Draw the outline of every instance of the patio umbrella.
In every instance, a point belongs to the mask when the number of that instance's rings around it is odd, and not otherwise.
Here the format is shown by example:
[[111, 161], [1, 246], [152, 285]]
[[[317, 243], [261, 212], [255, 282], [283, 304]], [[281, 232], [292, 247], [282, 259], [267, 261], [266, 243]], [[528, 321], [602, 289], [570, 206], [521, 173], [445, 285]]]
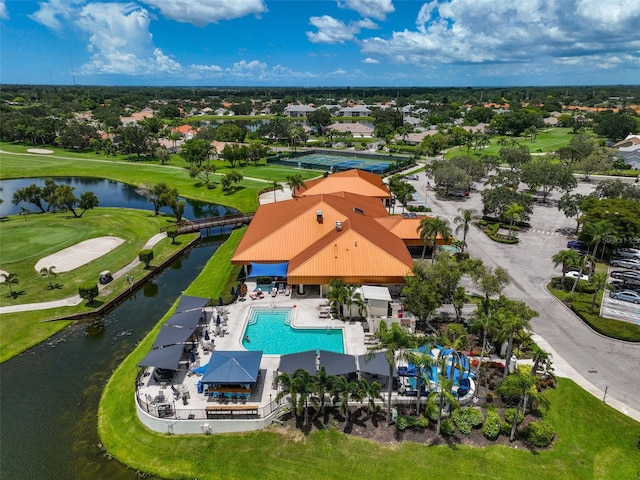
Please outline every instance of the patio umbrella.
[[218, 325], [218, 327], [221, 323], [220, 315], [217, 315], [216, 321], [216, 325]]
[[221, 306], [223, 306], [223, 301], [221, 296], [220, 295], [218, 305]]
[[193, 363], [197, 360], [196, 359], [195, 354], [193, 350], [191, 350], [190, 358], [190, 362]]
[[207, 341], [211, 340], [210, 339], [209, 335], [208, 330], [205, 330], [204, 339]]
[[236, 295], [233, 285], [231, 288], [230, 294], [233, 299], [234, 297], [235, 299]]

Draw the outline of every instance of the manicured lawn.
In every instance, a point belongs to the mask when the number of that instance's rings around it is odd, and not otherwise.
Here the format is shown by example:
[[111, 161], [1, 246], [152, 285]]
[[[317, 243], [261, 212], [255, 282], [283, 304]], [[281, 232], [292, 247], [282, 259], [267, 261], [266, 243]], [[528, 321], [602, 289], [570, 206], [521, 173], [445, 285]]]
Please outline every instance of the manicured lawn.
[[[89, 281], [97, 283], [99, 271], [108, 270], [115, 272], [137, 258], [139, 252], [149, 239], [158, 232], [161, 227], [172, 221], [171, 217], [154, 215], [150, 211], [107, 208], [100, 208], [86, 212], [82, 218], [71, 218], [66, 213], [31, 215], [26, 222], [19, 216], [8, 217], [2, 224], [2, 241], [0, 247], [1, 268], [18, 276], [20, 283], [12, 287], [20, 294], [15, 299], [10, 296], [7, 286], [0, 286], [0, 302], [2, 306], [57, 300], [77, 295], [79, 285]], [[83, 301], [77, 306], [1, 314], [0, 319], [0, 363], [39, 343], [68, 325], [68, 321], [44, 321], [75, 314], [89, 312], [115, 297], [127, 287], [125, 278], [118, 278], [102, 290], [92, 306]], [[58, 272], [51, 282], [57, 288], [50, 289], [48, 280], [40, 276], [34, 267], [38, 260], [51, 251], [57, 251], [87, 239], [105, 235], [114, 235], [124, 239], [124, 243], [109, 253], [83, 266], [68, 272]], [[175, 245], [167, 237], [153, 247], [154, 258], [148, 271], [142, 263], [130, 271], [129, 275], [139, 280], [151, 273], [153, 268], [195, 238], [197, 234], [178, 236]]]
[[[541, 130], [537, 135], [532, 143], [528, 137], [516, 137], [520, 145], [528, 147], [531, 153], [537, 153], [553, 151], [560, 147], [567, 145], [573, 137], [572, 128], [552, 127], [546, 130]], [[498, 141], [502, 136], [495, 136], [490, 138], [490, 142], [483, 150], [474, 151], [472, 147], [469, 153], [471, 155], [499, 155], [499, 152], [502, 147], [498, 145]], [[447, 154], [448, 158], [459, 155], [467, 155], [467, 147], [462, 146], [450, 149]], [[510, 142], [512, 137], [505, 137]]]
[[[147, 353], [162, 323], [172, 312], [168, 312], [155, 328], [117, 369], [104, 390], [99, 409], [98, 426], [101, 441], [110, 454], [132, 468], [166, 478], [241, 479], [253, 478], [274, 479], [291, 478], [322, 479], [365, 478], [370, 479], [411, 478], [418, 474], [436, 478], [453, 476], [478, 479], [625, 479], [636, 478], [640, 472], [640, 454], [635, 445], [640, 434], [640, 424], [619, 413], [584, 391], [571, 381], [560, 379], [558, 388], [546, 392], [552, 406], [545, 416], [557, 431], [556, 442], [550, 451], [532, 452], [497, 446], [482, 449], [456, 445], [428, 446], [412, 443], [384, 445], [342, 434], [328, 426], [327, 430], [306, 435], [301, 432], [283, 432], [277, 428], [245, 434], [171, 436], [151, 432], [141, 425], [136, 416], [133, 391], [138, 363]], [[226, 264], [240, 239], [242, 232], [235, 232], [223, 247], [218, 249], [188, 293], [220, 296], [227, 287], [224, 276], [214, 274], [219, 265]], [[201, 290], [200, 285], [208, 284], [210, 290]]]

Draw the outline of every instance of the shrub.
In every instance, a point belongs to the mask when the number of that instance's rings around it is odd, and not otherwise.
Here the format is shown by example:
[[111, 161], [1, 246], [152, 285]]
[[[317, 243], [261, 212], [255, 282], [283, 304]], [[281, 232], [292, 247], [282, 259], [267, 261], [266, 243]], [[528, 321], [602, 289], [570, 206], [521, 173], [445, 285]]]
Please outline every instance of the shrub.
[[263, 285], [266, 284], [270, 284], [271, 282], [271, 277], [265, 276], [261, 276], [256, 278], [256, 283], [259, 284]]
[[483, 434], [487, 439], [492, 440], [496, 440], [500, 434], [502, 421], [499, 414], [492, 408], [488, 410], [486, 419], [483, 428]]
[[[509, 429], [510, 429], [513, 422], [514, 416], [516, 413], [516, 408], [507, 408], [504, 412], [504, 416], [505, 422], [509, 425]], [[524, 417], [522, 411], [518, 411], [518, 417], [517, 424], [521, 423]]]
[[453, 420], [458, 429], [463, 435], [468, 436], [470, 435], [472, 429], [481, 425], [483, 421], [483, 416], [481, 411], [475, 408], [469, 407], [463, 407], [453, 412]]
[[529, 424], [526, 433], [526, 442], [535, 447], [542, 448], [549, 446], [552, 442], [555, 436], [555, 431], [551, 425], [544, 421], [534, 421]]
[[399, 416], [396, 422], [396, 429], [399, 431], [403, 431], [407, 429], [417, 428], [422, 429], [428, 428], [429, 424], [429, 420], [423, 416], [421, 415], [416, 417], [410, 416]]
[[154, 257], [153, 250], [149, 249], [144, 249], [139, 252], [139, 260], [144, 263], [146, 268], [148, 268], [150, 264]]
[[78, 292], [80, 297], [86, 300], [90, 303], [98, 296], [99, 292], [97, 284], [86, 284], [80, 286]]
[[451, 435], [454, 433], [455, 429], [453, 421], [449, 418], [446, 418], [442, 420], [441, 425], [441, 433], [445, 435]]

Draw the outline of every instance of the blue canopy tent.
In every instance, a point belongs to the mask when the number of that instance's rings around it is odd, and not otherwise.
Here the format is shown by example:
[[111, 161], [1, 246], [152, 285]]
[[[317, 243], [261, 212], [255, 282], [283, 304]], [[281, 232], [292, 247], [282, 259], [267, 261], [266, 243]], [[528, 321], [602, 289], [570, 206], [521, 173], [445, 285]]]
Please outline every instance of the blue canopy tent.
[[251, 271], [248, 277], [256, 277], [260, 276], [275, 277], [287, 277], [288, 262], [282, 262], [284, 263], [265, 264], [251, 263]]
[[205, 298], [183, 295], [180, 300], [176, 309], [176, 313], [184, 312], [197, 309], [201, 309], [205, 307], [209, 303], [209, 299]]
[[162, 347], [171, 345], [187, 343], [193, 334], [195, 329], [177, 327], [164, 324], [158, 334], [152, 348]]
[[166, 325], [170, 325], [178, 327], [188, 328], [192, 330], [195, 330], [200, 320], [203, 316], [202, 312], [198, 310], [191, 310], [175, 314], [167, 320]]
[[184, 345], [171, 345], [166, 347], [151, 350], [140, 362], [138, 366], [160, 368], [168, 370], [177, 370], [184, 351]]
[[203, 385], [209, 384], [218, 385], [232, 385], [255, 384], [259, 373], [259, 368], [263, 353], [262, 351], [216, 351], [212, 353], [209, 363], [201, 381]]

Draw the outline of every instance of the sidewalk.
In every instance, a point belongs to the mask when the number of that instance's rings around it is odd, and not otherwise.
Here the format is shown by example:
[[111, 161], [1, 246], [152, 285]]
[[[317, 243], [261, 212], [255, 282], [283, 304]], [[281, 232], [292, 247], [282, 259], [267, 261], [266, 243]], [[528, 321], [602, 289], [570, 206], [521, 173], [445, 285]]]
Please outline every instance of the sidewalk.
[[[76, 295], [62, 299], [46, 302], [42, 302], [10, 306], [0, 307], [0, 314], [50, 309], [62, 307], [73, 306], [80, 304], [83, 300], [79, 295]], [[127, 265], [113, 274], [113, 280], [117, 279], [121, 277], [141, 263], [137, 257]], [[147, 249], [151, 248], [164, 238], [166, 237], [166, 231], [155, 235], [148, 240], [142, 249]], [[98, 285], [99, 290], [102, 290], [109, 285], [102, 285]]]

